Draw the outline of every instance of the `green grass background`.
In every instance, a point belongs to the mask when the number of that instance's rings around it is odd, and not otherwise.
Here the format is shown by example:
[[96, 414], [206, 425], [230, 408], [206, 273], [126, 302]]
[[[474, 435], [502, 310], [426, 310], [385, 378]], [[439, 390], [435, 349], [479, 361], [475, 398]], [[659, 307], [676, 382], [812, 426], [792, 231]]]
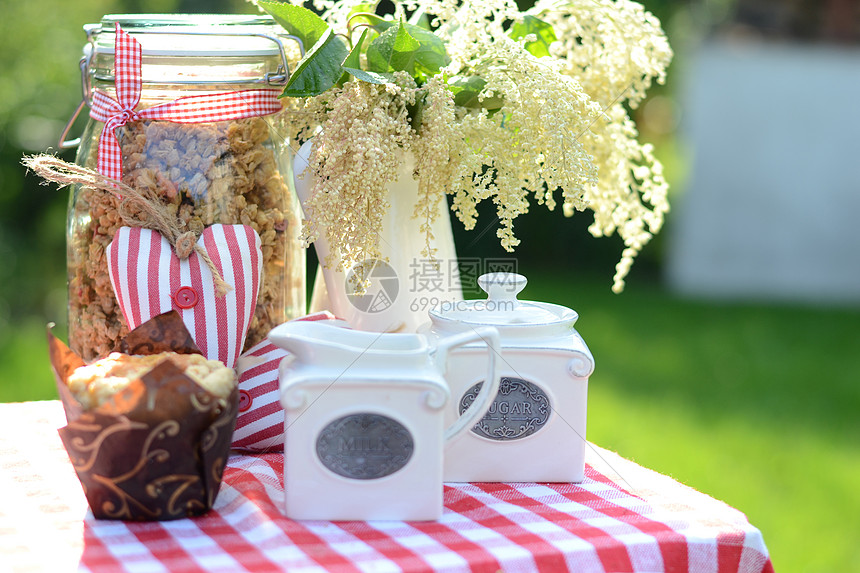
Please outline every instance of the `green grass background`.
[[[577, 326], [595, 356], [596, 366], [589, 389], [588, 439], [724, 501], [746, 513], [751, 522], [762, 530], [777, 572], [860, 572], [860, 309], [701, 302], [680, 299], [649, 283], [632, 283], [621, 296], [610, 293], [605, 276], [595, 279], [556, 272], [532, 273], [523, 298], [555, 302], [572, 307], [581, 314]], [[54, 399], [56, 395], [46, 355], [45, 325], [36, 318], [16, 324], [16, 332], [0, 349], [0, 401]]]
[[596, 368], [589, 387], [588, 439], [743, 510], [753, 524], [762, 530], [777, 572], [860, 572], [860, 310], [776, 305], [694, 302], [670, 296], [655, 285], [632, 285], [619, 297], [604, 289], [579, 285], [575, 276], [547, 276], [531, 282], [528, 298], [569, 304], [581, 314], [577, 327], [595, 356]]

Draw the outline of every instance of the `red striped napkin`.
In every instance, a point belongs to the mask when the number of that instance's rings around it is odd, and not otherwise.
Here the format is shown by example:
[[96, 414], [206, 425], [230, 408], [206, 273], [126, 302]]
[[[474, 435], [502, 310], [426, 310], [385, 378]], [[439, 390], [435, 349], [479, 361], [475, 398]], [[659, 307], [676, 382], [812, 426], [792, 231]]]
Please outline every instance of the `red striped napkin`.
[[[239, 360], [236, 367], [239, 378], [238, 384], [240, 395], [239, 413], [232, 443], [232, 448], [252, 452], [283, 452], [284, 442], [284, 412], [280, 402], [279, 381], [278, 377], [280, 362], [289, 354], [285, 350], [276, 346], [266, 339], [242, 355]], [[337, 318], [329, 312], [323, 311], [295, 319], [299, 321], [321, 321], [349, 329], [348, 322]]]

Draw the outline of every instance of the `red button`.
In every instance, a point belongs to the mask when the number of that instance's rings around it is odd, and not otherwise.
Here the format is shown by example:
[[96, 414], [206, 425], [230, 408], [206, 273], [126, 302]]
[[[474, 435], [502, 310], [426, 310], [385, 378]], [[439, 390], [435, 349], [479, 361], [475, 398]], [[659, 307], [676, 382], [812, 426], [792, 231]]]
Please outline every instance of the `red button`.
[[239, 390], [239, 405], [238, 407], [240, 412], [244, 412], [248, 410], [252, 404], [252, 399], [250, 395], [247, 391], [243, 390]]
[[195, 306], [198, 301], [198, 296], [195, 290], [192, 287], [186, 286], [178, 288], [174, 295], [174, 300], [177, 306], [182, 309], [189, 309]]

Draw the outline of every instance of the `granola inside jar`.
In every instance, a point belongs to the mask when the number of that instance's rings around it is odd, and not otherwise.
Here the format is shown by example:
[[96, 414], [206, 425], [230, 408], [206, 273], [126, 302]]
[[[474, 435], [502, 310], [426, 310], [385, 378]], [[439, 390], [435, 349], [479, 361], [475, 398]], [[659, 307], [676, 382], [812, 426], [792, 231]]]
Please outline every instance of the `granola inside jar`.
[[[305, 312], [305, 251], [299, 239], [301, 215], [292, 185], [291, 158], [280, 128], [283, 112], [252, 117], [188, 123], [136, 117], [115, 130], [122, 157], [121, 180], [148, 199], [170, 208], [180, 230], [199, 232], [213, 224], [252, 226], [261, 239], [262, 281], [244, 347], [248, 349], [265, 338], [271, 328]], [[85, 101], [90, 104], [96, 90], [116, 98], [114, 62], [114, 23], [141, 43], [141, 87], [138, 111], [190, 95], [218, 94], [270, 87], [286, 80], [289, 62], [299, 59], [298, 47], [277, 34], [284, 34], [269, 18], [256, 16], [140, 15], [136, 16], [104, 16], [100, 25], [85, 26], [89, 39], [82, 62]], [[117, 195], [76, 185], [71, 192], [67, 223], [67, 259], [69, 298], [69, 345], [87, 361], [107, 355], [128, 330], [110, 280], [106, 250], [118, 229], [124, 225]], [[105, 124], [90, 117], [81, 139], [76, 163], [96, 170], [100, 151], [99, 140]], [[123, 215], [146, 219], [146, 213], [127, 212]]]

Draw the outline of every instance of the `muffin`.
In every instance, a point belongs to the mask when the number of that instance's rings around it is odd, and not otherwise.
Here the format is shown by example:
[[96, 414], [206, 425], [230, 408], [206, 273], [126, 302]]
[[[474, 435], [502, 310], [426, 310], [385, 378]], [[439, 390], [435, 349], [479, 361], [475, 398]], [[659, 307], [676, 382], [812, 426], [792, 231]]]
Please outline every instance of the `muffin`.
[[48, 331], [49, 348], [59, 394], [69, 423], [59, 433], [95, 518], [135, 521], [175, 519], [205, 514], [215, 502], [228, 456], [238, 409], [238, 392], [235, 370], [201, 356], [177, 312], [173, 311], [153, 318], [130, 333], [117, 347], [121, 350], [89, 365]]

